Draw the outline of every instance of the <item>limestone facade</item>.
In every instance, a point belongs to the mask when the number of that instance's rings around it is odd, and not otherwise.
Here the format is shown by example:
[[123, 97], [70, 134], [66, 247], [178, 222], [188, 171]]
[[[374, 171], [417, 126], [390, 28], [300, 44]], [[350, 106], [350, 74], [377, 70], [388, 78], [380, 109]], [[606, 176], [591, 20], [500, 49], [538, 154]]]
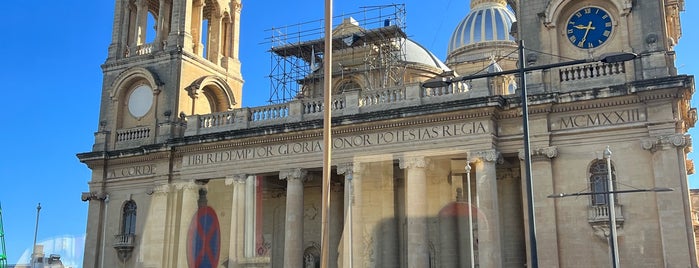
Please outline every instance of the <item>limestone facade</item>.
[[[615, 189], [668, 187], [675, 191], [615, 194], [620, 263], [625, 267], [698, 267], [687, 177], [694, 167], [687, 157], [692, 142], [686, 131], [695, 125], [697, 111], [688, 104], [694, 92], [694, 76], [677, 75], [672, 48], [680, 36], [679, 11], [683, 9], [684, 1], [638, 2], [625, 0], [595, 1], [535, 0], [519, 6], [518, 1], [478, 0], [471, 3], [472, 10], [508, 9], [516, 19], [510, 38], [454, 46], [446, 65], [406, 37], [402, 29], [385, 25], [374, 31], [348, 18], [336, 27], [337, 61], [343, 66], [357, 66], [354, 73], [332, 73], [334, 92], [332, 107], [322, 107], [322, 73], [310, 73], [296, 99], [260, 107], [240, 107], [243, 82], [238, 57], [240, 1], [219, 0], [116, 0], [113, 38], [105, 64], [100, 120], [92, 151], [78, 154], [78, 158], [91, 169], [90, 190], [81, 196], [89, 205], [84, 267], [319, 267], [321, 250], [323, 124], [322, 109], [333, 109], [328, 251], [330, 267], [522, 267], [531, 262], [521, 106], [519, 77], [482, 78], [430, 89], [423, 83], [431, 78], [465, 76], [486, 62], [498, 62], [487, 46], [517, 48], [516, 40], [523, 39], [527, 48], [548, 54], [524, 53], [528, 67], [557, 62], [552, 55], [568, 58], [598, 57], [612, 51], [636, 52], [641, 58], [619, 63], [594, 62], [528, 72], [529, 123], [538, 262], [541, 267], [604, 267], [609, 265], [609, 215], [603, 182], [610, 167]], [[573, 15], [589, 6], [603, 9], [611, 15], [615, 30], [602, 46], [583, 50], [570, 42], [564, 26]], [[394, 83], [383, 83], [387, 70], [361, 67], [356, 56], [399, 46], [405, 54], [393, 58]], [[157, 21], [157, 35], [151, 39], [143, 33], [147, 15]], [[576, 198], [548, 198], [552, 194], [592, 192]], [[610, 145], [612, 166], [607, 168], [602, 153]], [[512, 58], [505, 59], [504, 68], [516, 67]], [[383, 40], [370, 34], [379, 32], [391, 37]]]

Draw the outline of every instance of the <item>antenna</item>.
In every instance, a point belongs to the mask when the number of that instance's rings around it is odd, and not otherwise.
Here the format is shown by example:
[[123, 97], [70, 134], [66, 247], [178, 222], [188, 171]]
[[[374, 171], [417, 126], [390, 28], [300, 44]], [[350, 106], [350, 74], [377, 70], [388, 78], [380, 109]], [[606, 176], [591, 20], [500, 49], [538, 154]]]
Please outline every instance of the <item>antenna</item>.
[[6, 268], [7, 266], [7, 258], [5, 246], [4, 231], [2, 219], [2, 212], [1, 203], [0, 206], [0, 243], [2, 251], [0, 253], [0, 268]]
[[41, 207], [40, 203], [38, 203], [37, 208], [37, 212], [35, 229], [34, 238], [34, 242], [32, 251], [31, 262], [33, 268], [35, 262], [36, 246], [37, 235], [38, 231], [39, 215]]

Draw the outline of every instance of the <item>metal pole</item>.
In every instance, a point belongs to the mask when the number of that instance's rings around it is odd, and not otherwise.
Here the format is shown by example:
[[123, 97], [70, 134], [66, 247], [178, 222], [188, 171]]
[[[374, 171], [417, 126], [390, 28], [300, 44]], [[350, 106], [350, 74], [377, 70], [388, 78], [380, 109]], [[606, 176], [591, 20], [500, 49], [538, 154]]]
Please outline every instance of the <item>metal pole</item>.
[[38, 231], [39, 218], [41, 206], [39, 202], [37, 206], [37, 211], [35, 227], [34, 239], [32, 252], [31, 259], [31, 266], [33, 267], [36, 265], [35, 264], [36, 244]]
[[321, 222], [321, 258], [320, 267], [324, 268], [328, 267], [329, 245], [329, 230], [328, 226], [330, 197], [331, 161], [331, 112], [332, 72], [332, 0], [325, 0], [325, 50], [323, 56], [325, 60], [324, 65], [324, 78], [323, 135], [323, 157], [322, 186]]
[[469, 239], [470, 247], [469, 245], [470, 259], [470, 267], [473, 268], [475, 267], [474, 245], [473, 240], [473, 221], [471, 199], [472, 201], [471, 190], [471, 175], [470, 177], [471, 169], [470, 162], [466, 159], [466, 167], [465, 167], [467, 175], [467, 190], [468, 206], [469, 210], [468, 214], [469, 228]]
[[608, 203], [609, 217], [609, 226], [610, 230], [609, 237], [610, 255], [613, 268], [619, 268], [618, 250], [617, 239], [616, 225], [615, 208], [614, 189], [612, 177], [611, 164], [611, 155], [612, 153], [609, 146], [607, 146], [603, 154], [606, 160], [607, 164], [607, 170], [608, 196]]
[[538, 268], [537, 244], [534, 206], [533, 193], [533, 185], [531, 161], [529, 131], [528, 108], [528, 104], [526, 84], [524, 48], [523, 40], [519, 40], [519, 64], [518, 68], [520, 79], [522, 110], [524, 158], [525, 168], [526, 191], [528, 218], [528, 225], [530, 256], [530, 266], [528, 267]]

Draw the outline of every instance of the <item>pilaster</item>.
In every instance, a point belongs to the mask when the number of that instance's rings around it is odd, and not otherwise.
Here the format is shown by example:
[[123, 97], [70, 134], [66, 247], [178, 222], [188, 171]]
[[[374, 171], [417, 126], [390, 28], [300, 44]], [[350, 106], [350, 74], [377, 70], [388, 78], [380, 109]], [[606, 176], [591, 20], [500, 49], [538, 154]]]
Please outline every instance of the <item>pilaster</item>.
[[[559, 263], [556, 208], [556, 199], [548, 198], [548, 195], [556, 192], [553, 171], [552, 160], [558, 156], [558, 151], [556, 146], [534, 148], [531, 150], [532, 174], [533, 186], [537, 188], [534, 192], [533, 200], [535, 205], [534, 209], [536, 217], [537, 251], [544, 254], [539, 254], [538, 262], [541, 267], [560, 267]], [[527, 209], [529, 205], [526, 196], [526, 192], [524, 186], [522, 191], [523, 197], [524, 220], [528, 223], [528, 217]], [[519, 160], [524, 161], [524, 151], [519, 149]], [[520, 168], [522, 178], [526, 178], [526, 169]], [[525, 232], [527, 241], [529, 241], [529, 232]], [[521, 168], [525, 166], [521, 161]]]
[[691, 139], [689, 135], [677, 134], [670, 134], [653, 137], [641, 140], [641, 147], [651, 152], [651, 161], [655, 187], [662, 188], [672, 188], [682, 194], [672, 194], [656, 193], [656, 201], [659, 218], [660, 231], [664, 262], [667, 267], [686, 266], [686, 260], [690, 260], [693, 268], [697, 266], [697, 258], [694, 244], [694, 237], [690, 208], [687, 172], [685, 165], [686, 154], [691, 148]]
[[361, 193], [361, 177], [362, 165], [359, 163], [348, 162], [339, 164], [336, 170], [337, 174], [344, 175], [345, 179], [344, 196], [344, 213], [345, 217], [344, 226], [342, 234], [340, 256], [340, 263], [339, 267], [355, 267], [353, 263], [363, 263], [361, 253], [362, 247], [362, 225], [363, 227], [361, 204], [362, 204]]

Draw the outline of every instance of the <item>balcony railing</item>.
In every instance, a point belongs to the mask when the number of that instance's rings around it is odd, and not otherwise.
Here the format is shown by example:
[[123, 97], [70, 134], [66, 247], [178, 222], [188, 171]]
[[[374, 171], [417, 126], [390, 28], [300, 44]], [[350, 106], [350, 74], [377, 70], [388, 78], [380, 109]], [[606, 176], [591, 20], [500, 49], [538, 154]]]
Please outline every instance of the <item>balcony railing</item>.
[[561, 82], [581, 80], [600, 77], [611, 76], [620, 74], [624, 74], [626, 70], [624, 62], [619, 62], [615, 63], [597, 63], [581, 65], [571, 66], [573, 67], [563, 68], [559, 69], [559, 77]]
[[135, 234], [116, 234], [113, 245], [118, 254], [120, 259], [123, 261], [129, 258], [135, 246]]
[[[602, 223], [606, 224], [609, 222], [609, 218], [610, 212], [607, 205], [602, 205], [598, 206], [590, 206], [588, 209], [588, 220], [590, 224], [598, 223]], [[618, 204], [615, 204], [615, 213], [616, 221], [619, 223], [624, 221], [622, 206]]]
[[137, 127], [133, 128], [123, 129], [117, 130], [116, 139], [117, 142], [129, 141], [133, 140], [137, 140], [149, 138], [151, 133], [151, 129], [148, 127]]

